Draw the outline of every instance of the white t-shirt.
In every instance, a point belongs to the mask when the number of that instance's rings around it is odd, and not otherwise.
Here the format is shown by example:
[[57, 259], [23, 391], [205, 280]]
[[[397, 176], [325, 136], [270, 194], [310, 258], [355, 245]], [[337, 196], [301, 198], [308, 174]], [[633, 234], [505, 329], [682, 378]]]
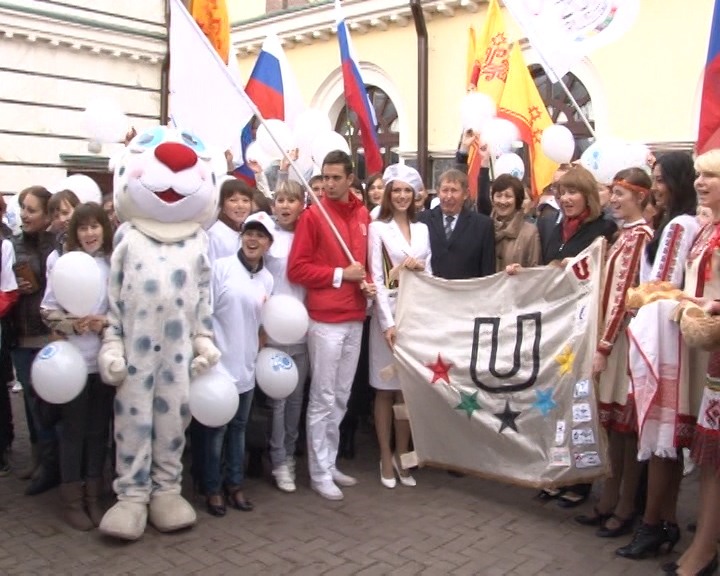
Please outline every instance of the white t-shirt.
[[255, 362], [258, 352], [262, 305], [273, 291], [273, 276], [264, 267], [252, 275], [240, 261], [237, 255], [216, 260], [213, 264], [212, 277], [213, 325], [216, 346], [222, 352], [218, 368], [234, 382], [239, 394], [253, 390], [255, 383]]
[[208, 231], [209, 244], [208, 255], [211, 264], [218, 259], [236, 255], [241, 246], [240, 233], [234, 230], [219, 220], [212, 225]]
[[[101, 337], [95, 333], [89, 332], [81, 335], [67, 335], [67, 339], [79, 349], [86, 363], [89, 373], [98, 373], [97, 357], [101, 346]], [[103, 290], [90, 315], [106, 315], [108, 310], [108, 302], [107, 287], [110, 268], [108, 260], [100, 255], [94, 258], [101, 273]], [[48, 310], [64, 310], [57, 301], [53, 292], [52, 282], [48, 281], [41, 307]], [[54, 253], [57, 257], [52, 261], [53, 266], [58, 258], [57, 252], [53, 252], [48, 258], [48, 266]]]
[[0, 269], [0, 291], [5, 292], [10, 292], [18, 289], [16, 278], [13, 269], [15, 262], [15, 254], [13, 246], [10, 240], [3, 239], [0, 249], [1, 251], [2, 265]]

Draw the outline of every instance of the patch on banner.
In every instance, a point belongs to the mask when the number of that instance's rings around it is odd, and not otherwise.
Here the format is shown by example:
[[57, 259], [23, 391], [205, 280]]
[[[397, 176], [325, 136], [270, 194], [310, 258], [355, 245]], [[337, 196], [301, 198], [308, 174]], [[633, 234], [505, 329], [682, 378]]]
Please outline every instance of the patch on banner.
[[581, 333], [585, 331], [587, 327], [588, 318], [589, 312], [589, 306], [587, 302], [579, 302], [577, 305], [576, 313], [574, 318], [575, 330], [576, 333]]
[[557, 467], [570, 467], [572, 462], [569, 450], [564, 448], [556, 448], [551, 448], [550, 457], [550, 466]]
[[559, 421], [556, 423], [555, 444], [559, 446], [565, 443], [565, 439], [566, 425], [565, 421]]
[[592, 428], [581, 428], [572, 430], [572, 445], [584, 445], [595, 444], [594, 432]]
[[578, 382], [574, 386], [574, 398], [586, 398], [590, 396], [590, 382], [587, 378]]
[[575, 463], [576, 468], [581, 469], [600, 466], [601, 465], [601, 461], [599, 453], [595, 451], [590, 452], [586, 452], [578, 453], [574, 455]]
[[579, 403], [573, 405], [573, 423], [584, 423], [592, 421], [592, 413], [591, 408], [589, 403]]

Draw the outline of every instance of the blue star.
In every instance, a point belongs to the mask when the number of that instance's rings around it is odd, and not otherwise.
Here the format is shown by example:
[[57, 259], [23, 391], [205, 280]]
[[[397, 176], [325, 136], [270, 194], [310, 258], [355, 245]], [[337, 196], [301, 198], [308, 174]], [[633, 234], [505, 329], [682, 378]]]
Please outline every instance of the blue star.
[[559, 405], [553, 400], [554, 386], [549, 389], [544, 391], [537, 389], [535, 390], [537, 398], [532, 407], [539, 409], [545, 418], [550, 412]]

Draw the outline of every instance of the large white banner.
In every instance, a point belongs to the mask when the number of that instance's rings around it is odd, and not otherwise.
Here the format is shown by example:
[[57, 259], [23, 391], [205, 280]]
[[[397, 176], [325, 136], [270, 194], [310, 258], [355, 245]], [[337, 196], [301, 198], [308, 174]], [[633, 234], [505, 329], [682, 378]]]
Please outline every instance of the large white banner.
[[638, 15], [640, 0], [505, 0], [505, 5], [523, 30], [541, 58], [544, 69], [553, 82], [557, 82], [585, 57], [598, 47], [617, 40], [631, 28]]
[[596, 395], [591, 376], [592, 359], [597, 345], [598, 313], [604, 241], [600, 240], [564, 268], [548, 267], [521, 271], [516, 277], [501, 273], [488, 278], [452, 282], [410, 272], [402, 274], [396, 319], [398, 335], [395, 356], [413, 434], [415, 452], [419, 463], [444, 467], [529, 486], [548, 487], [587, 481], [607, 474], [605, 435], [599, 424]]

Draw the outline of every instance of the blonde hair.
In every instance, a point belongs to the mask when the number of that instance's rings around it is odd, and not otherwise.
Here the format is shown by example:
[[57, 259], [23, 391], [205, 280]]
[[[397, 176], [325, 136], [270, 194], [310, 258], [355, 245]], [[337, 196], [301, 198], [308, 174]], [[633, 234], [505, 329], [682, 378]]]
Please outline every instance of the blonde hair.
[[273, 196], [273, 201], [275, 201], [279, 195], [283, 195], [287, 196], [289, 200], [297, 200], [304, 204], [305, 198], [305, 189], [297, 182], [289, 180], [284, 182], [280, 182], [277, 186]]
[[695, 160], [694, 165], [696, 172], [708, 172], [720, 175], [720, 148], [710, 150], [699, 156]]
[[562, 188], [571, 189], [581, 193], [585, 199], [589, 214], [587, 222], [595, 220], [601, 216], [602, 212], [598, 189], [598, 184], [593, 174], [581, 166], [572, 166], [556, 183], [558, 198]]

